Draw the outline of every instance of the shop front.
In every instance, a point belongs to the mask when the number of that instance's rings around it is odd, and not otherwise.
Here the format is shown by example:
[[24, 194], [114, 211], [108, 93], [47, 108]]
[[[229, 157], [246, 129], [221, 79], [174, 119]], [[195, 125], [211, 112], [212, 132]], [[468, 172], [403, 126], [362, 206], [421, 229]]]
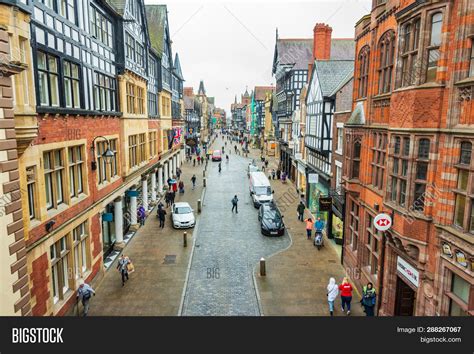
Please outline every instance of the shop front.
[[321, 211], [319, 201], [320, 197], [327, 196], [329, 193], [329, 182], [320, 177], [317, 172], [309, 168], [307, 174], [306, 178], [307, 184], [307, 188], [306, 199], [308, 208], [315, 218], [320, 217], [327, 225], [328, 219], [328, 212]]
[[420, 280], [419, 275], [419, 271], [410, 263], [405, 259], [398, 254], [396, 262], [396, 273], [395, 303], [394, 316], [411, 316], [415, 315], [416, 299]]
[[441, 257], [439, 278], [441, 283], [439, 287], [441, 290], [441, 305], [439, 311], [439, 315], [444, 316], [474, 316], [474, 257], [473, 248], [464, 241], [458, 240], [454, 241], [455, 239], [451, 237], [443, 237], [440, 246], [440, 253]]

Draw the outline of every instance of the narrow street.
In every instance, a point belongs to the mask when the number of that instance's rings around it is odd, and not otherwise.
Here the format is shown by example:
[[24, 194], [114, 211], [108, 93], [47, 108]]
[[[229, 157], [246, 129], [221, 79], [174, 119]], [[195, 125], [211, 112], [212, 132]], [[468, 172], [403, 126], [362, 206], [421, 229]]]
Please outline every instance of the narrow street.
[[[207, 186], [203, 210], [199, 221], [194, 252], [186, 290], [182, 314], [188, 316], [255, 316], [260, 314], [252, 273], [255, 265], [261, 257], [265, 257], [285, 248], [290, 244], [289, 236], [271, 238], [261, 235], [256, 210], [251, 202], [247, 172], [247, 164], [252, 159], [231, 154], [229, 163], [225, 163], [225, 154], [222, 163], [222, 172], [218, 173], [218, 162], [209, 162]], [[231, 200], [235, 194], [239, 199], [239, 214], [231, 213]], [[214, 143], [213, 148], [220, 149], [225, 143], [219, 137]], [[231, 142], [227, 142], [229, 149]]]

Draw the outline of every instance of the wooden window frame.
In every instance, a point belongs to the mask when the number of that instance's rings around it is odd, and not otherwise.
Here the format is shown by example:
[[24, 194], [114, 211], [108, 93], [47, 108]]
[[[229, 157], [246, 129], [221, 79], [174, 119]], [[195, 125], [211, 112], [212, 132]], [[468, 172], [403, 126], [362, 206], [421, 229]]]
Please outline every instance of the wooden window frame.
[[364, 265], [373, 277], [377, 279], [378, 272], [379, 256], [379, 252], [381, 245], [383, 233], [375, 229], [373, 222], [375, 217], [369, 213], [367, 213], [366, 224], [366, 229], [365, 227], [366, 235], [364, 241], [365, 250]]
[[[421, 137], [416, 141], [417, 145], [417, 155], [414, 161], [415, 169], [413, 179], [414, 179], [413, 188], [413, 198], [412, 209], [423, 213], [425, 204], [425, 197], [426, 189], [428, 181], [430, 164], [430, 158], [429, 158], [431, 147], [431, 140], [427, 137]], [[428, 155], [421, 155], [422, 141], [428, 141]], [[426, 166], [426, 174], [425, 178], [419, 178], [418, 173], [420, 170], [421, 166]], [[421, 187], [423, 191], [421, 194], [417, 191], [417, 187]]]
[[[45, 178], [45, 199], [47, 199], [46, 183], [48, 185], [48, 179], [51, 192], [51, 198], [52, 198], [50, 207], [47, 204], [47, 210], [54, 209], [58, 209], [58, 205], [65, 204], [66, 195], [65, 190], [65, 177], [64, 148], [59, 149], [51, 150], [43, 152], [44, 180]], [[56, 152], [59, 152], [60, 157], [61, 161], [61, 165], [56, 165]], [[49, 167], [50, 168], [46, 169], [46, 155], [49, 155]], [[61, 186], [58, 186], [58, 177], [61, 181]], [[50, 178], [47, 178], [47, 175], [50, 175]]]
[[37, 205], [38, 207], [37, 186], [37, 170], [36, 166], [29, 166], [25, 168], [26, 172], [27, 194], [28, 202], [29, 216], [29, 220], [38, 219], [38, 210]]
[[[86, 180], [85, 175], [84, 148], [83, 144], [82, 145], [74, 146], [68, 147], [68, 157], [69, 187], [69, 194], [70, 198], [78, 198], [80, 195], [85, 193]], [[81, 157], [78, 160], [78, 155]], [[72, 177], [73, 181], [70, 181]], [[73, 190], [70, 189], [73, 188]]]
[[348, 242], [353, 252], [357, 252], [358, 248], [359, 237], [360, 219], [359, 217], [360, 205], [351, 199], [351, 208], [349, 212], [349, 235]]
[[[404, 87], [411, 86], [416, 84], [416, 78], [418, 70], [418, 64], [417, 66], [421, 31], [421, 16], [417, 16], [403, 23], [400, 28], [401, 28], [399, 56], [399, 60], [401, 61], [400, 73], [397, 87]], [[410, 30], [408, 37], [406, 31], [408, 26], [410, 26]]]
[[146, 133], [141, 133], [139, 134], [138, 135], [138, 164], [140, 164], [147, 160], [146, 151]]
[[[425, 50], [426, 60], [425, 80], [424, 81], [425, 83], [432, 82], [436, 82], [436, 75], [437, 69], [439, 65], [440, 53], [440, 48], [442, 41], [442, 27], [444, 20], [444, 13], [441, 11], [435, 11], [429, 14], [429, 35], [430, 33], [429, 39], [429, 43]], [[441, 15], [441, 21], [435, 23], [441, 23], [439, 43], [431, 43], [433, 38], [433, 33], [434, 17], [437, 15]], [[437, 56], [436, 65], [430, 65], [431, 58]], [[434, 76], [430, 76], [429, 72], [430, 68], [434, 68]], [[438, 53], [434, 55], [431, 53]]]
[[89, 234], [88, 223], [89, 222], [85, 221], [73, 229], [72, 234], [72, 242], [74, 275], [76, 280], [84, 277], [89, 272], [91, 268], [90, 251], [90, 239]]
[[[38, 63], [37, 67], [38, 75], [38, 101], [41, 106], [58, 107], [60, 106], [60, 100], [59, 77], [59, 58], [55, 56], [48, 53], [42, 51], [38, 51]], [[45, 79], [46, 87], [42, 89], [47, 91], [47, 102], [41, 102], [42, 85], [40, 84], [45, 82], [39, 78], [44, 75]], [[57, 103], [53, 104], [53, 96], [51, 88], [51, 84], [52, 80], [56, 81], [56, 88], [55, 90], [56, 102]], [[44, 55], [45, 61], [45, 67], [41, 68], [39, 64], [39, 57]], [[56, 62], [56, 70], [52, 71], [51, 67], [50, 58]]]
[[386, 152], [388, 138], [387, 133], [379, 132], [375, 132], [372, 134], [373, 144], [371, 149], [372, 151], [372, 173], [371, 182], [372, 186], [380, 190], [384, 190], [385, 174], [385, 166], [387, 151]]
[[[402, 207], [406, 208], [408, 204], [408, 193], [409, 173], [411, 165], [410, 160], [411, 139], [410, 136], [395, 135], [391, 137], [394, 140], [392, 153], [390, 157], [392, 162], [392, 168], [390, 172], [390, 190], [388, 190], [388, 199]], [[408, 149], [408, 154], [405, 154], [404, 147], [406, 139], [410, 141]], [[397, 152], [396, 142], [398, 137], [400, 144]], [[404, 193], [402, 193], [402, 189], [404, 189]], [[403, 203], [402, 200], [402, 195], [403, 197]]]
[[[81, 79], [82, 75], [81, 74], [80, 65], [74, 62], [65, 60], [63, 62], [63, 89], [64, 95], [65, 107], [69, 108], [80, 109], [82, 105], [81, 102]], [[70, 100], [70, 104], [66, 103], [66, 98], [69, 93]], [[73, 74], [73, 67], [76, 71], [76, 75]]]
[[378, 71], [379, 77], [379, 86], [378, 93], [381, 94], [390, 92], [392, 87], [392, 76], [394, 63], [395, 51], [395, 35], [394, 31], [390, 30], [385, 33], [381, 38], [379, 42], [379, 67]]
[[359, 62], [358, 93], [358, 98], [363, 98], [367, 97], [368, 91], [368, 79], [370, 67], [370, 47], [366, 44], [360, 51], [358, 57]]
[[[70, 253], [69, 240], [68, 241], [69, 234], [66, 234], [52, 245], [50, 247], [50, 256], [51, 264], [50, 268], [53, 291], [53, 299], [54, 304], [64, 299], [67, 292], [71, 290], [71, 282], [70, 261], [69, 257]], [[55, 278], [54, 273], [57, 273], [57, 285], [55, 285]], [[56, 287], [57, 297], [54, 291]], [[67, 278], [67, 285], [64, 283]], [[63, 246], [63, 240], [64, 242], [64, 249]]]
[[[454, 214], [453, 219], [453, 225], [464, 232], [474, 234], [474, 170], [472, 158], [473, 154], [472, 150], [474, 145], [472, 141], [467, 139], [461, 139], [459, 143], [460, 150], [458, 163], [454, 166], [457, 170], [457, 182], [456, 186], [453, 190], [455, 198]], [[468, 165], [461, 160], [462, 144], [464, 143], [470, 144], [471, 150], [470, 161]], [[458, 198], [464, 198], [464, 206], [460, 208], [462, 211], [462, 218], [463, 216], [462, 224], [458, 223], [457, 217], [458, 203]], [[465, 177], [465, 188], [460, 185], [464, 182], [461, 178], [461, 173], [463, 173]]]
[[138, 166], [139, 162], [138, 161], [138, 135], [131, 135], [128, 137], [129, 143], [129, 168], [134, 168], [132, 167]]

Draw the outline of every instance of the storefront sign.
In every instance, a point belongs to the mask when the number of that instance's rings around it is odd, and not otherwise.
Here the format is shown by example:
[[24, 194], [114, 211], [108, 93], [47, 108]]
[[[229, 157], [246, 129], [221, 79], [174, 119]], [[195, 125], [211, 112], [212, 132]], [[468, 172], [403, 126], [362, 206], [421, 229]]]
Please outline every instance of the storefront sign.
[[373, 223], [375, 228], [380, 231], [385, 231], [389, 229], [392, 225], [392, 220], [390, 216], [390, 215], [383, 213], [377, 215], [374, 219]]
[[456, 262], [463, 267], [467, 268], [468, 264], [467, 265], [467, 260], [464, 253], [458, 250], [455, 251], [456, 258]]
[[412, 266], [402, 258], [399, 255], [397, 258], [397, 271], [399, 272], [406, 278], [414, 285], [418, 288], [419, 282], [419, 272]]
[[320, 197], [319, 200], [319, 210], [322, 211], [331, 211], [332, 207], [332, 197]]
[[314, 173], [310, 173], [309, 175], [308, 173], [308, 183], [312, 183], [317, 184], [319, 181], [319, 175]]
[[112, 222], [113, 220], [113, 214], [111, 213], [106, 213], [102, 214], [102, 221], [107, 222]]

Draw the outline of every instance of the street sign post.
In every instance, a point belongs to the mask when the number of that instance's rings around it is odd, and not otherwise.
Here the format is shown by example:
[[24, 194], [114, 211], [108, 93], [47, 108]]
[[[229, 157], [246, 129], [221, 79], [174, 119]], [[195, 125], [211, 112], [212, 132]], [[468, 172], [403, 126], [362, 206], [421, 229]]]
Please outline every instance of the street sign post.
[[392, 219], [390, 215], [384, 213], [380, 213], [375, 217], [373, 222], [376, 229], [380, 231], [385, 231], [389, 229], [392, 225]]

